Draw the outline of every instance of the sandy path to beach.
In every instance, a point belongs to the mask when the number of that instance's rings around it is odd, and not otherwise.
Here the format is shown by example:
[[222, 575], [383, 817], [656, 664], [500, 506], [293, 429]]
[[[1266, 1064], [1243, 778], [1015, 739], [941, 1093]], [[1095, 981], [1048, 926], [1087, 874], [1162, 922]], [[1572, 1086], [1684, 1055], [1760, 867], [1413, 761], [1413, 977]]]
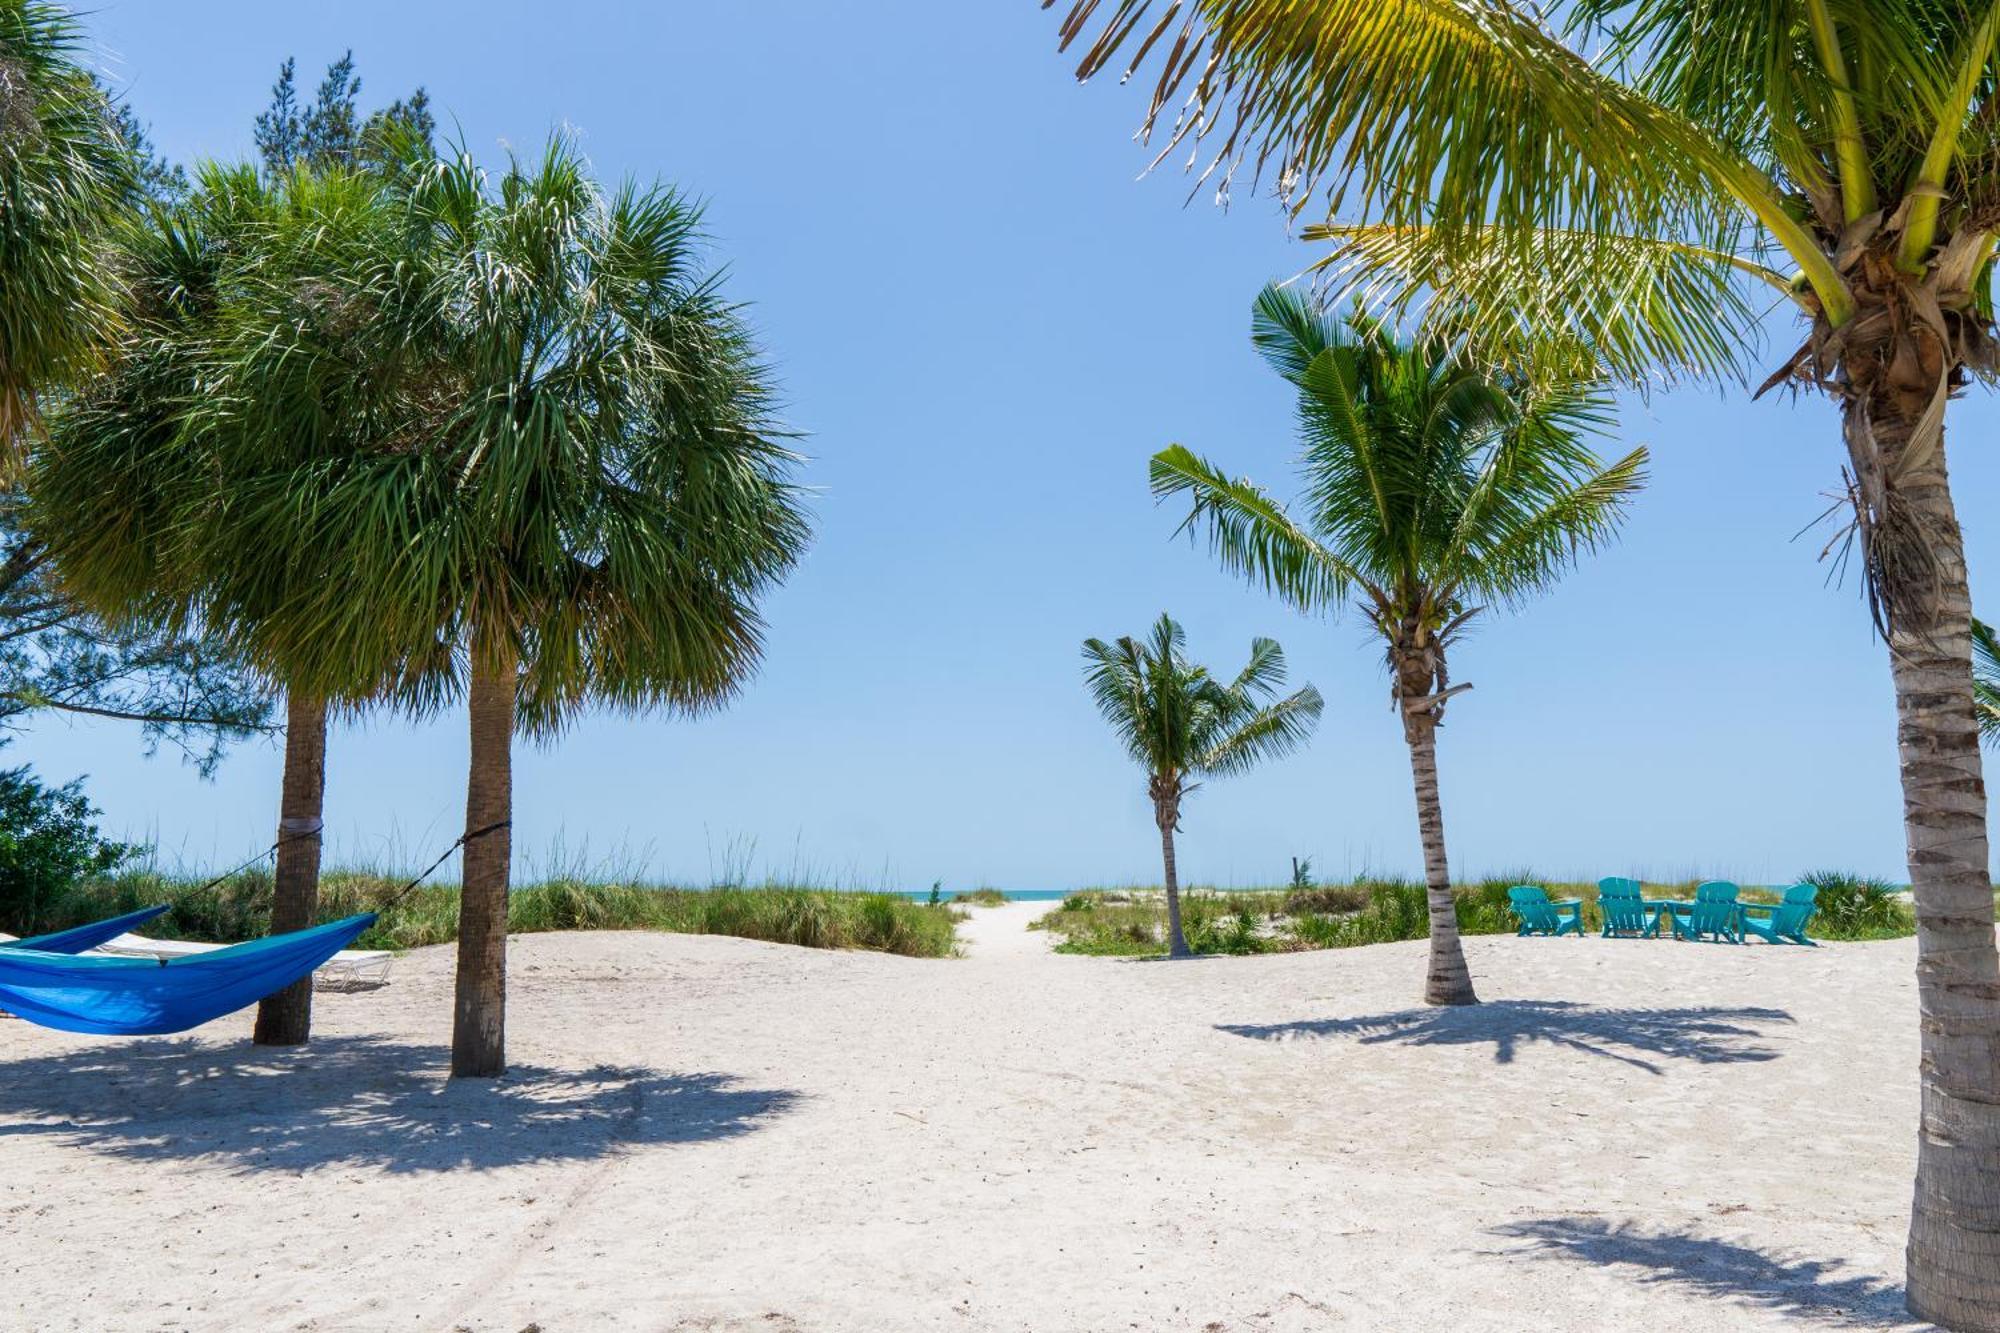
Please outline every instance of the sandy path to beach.
[[511, 946], [510, 1079], [448, 1086], [449, 950], [409, 955], [388, 990], [318, 997], [318, 1037], [310, 1050], [276, 1055], [249, 1047], [245, 1017], [182, 1040], [98, 1041], [0, 1022], [0, 1328], [88, 1330], [926, 1330], [1673, 1330], [1903, 1327], [1898, 1279], [1913, 1152], [1915, 1028], [1911, 941], [1805, 949], [1477, 937], [1466, 945], [1486, 1006], [1442, 1012], [1417, 1006], [1422, 945], [1170, 964], [1056, 956], [1021, 927], [1041, 904], [979, 912], [964, 960], [923, 961], [660, 934], [519, 936]]

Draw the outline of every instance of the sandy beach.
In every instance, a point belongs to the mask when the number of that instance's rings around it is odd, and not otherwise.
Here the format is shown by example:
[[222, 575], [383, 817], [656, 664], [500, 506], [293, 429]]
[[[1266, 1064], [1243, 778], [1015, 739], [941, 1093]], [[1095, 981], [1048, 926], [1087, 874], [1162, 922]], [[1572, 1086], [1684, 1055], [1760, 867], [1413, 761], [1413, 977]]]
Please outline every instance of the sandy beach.
[[1447, 1012], [1417, 1005], [1424, 944], [1176, 963], [1053, 956], [1024, 926], [1046, 903], [978, 911], [963, 960], [929, 961], [640, 932], [530, 935], [512, 941], [507, 1080], [447, 1086], [451, 950], [408, 954], [386, 990], [318, 996], [313, 1046], [279, 1054], [249, 1046], [246, 1014], [187, 1038], [113, 1041], [0, 1022], [4, 1327], [91, 1330], [1034, 1330], [1673, 1330], [1902, 1327], [1901, 1256], [1913, 1160], [1916, 1043], [1912, 940], [1796, 949], [1481, 937], [1465, 945], [1486, 1005]]

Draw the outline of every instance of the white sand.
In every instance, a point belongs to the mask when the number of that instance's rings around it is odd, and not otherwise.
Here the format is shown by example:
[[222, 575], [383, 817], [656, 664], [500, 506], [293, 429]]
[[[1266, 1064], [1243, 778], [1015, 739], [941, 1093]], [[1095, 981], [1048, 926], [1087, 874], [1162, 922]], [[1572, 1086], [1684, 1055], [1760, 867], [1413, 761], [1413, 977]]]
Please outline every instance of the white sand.
[[925, 961], [656, 934], [544, 934], [514, 940], [509, 1080], [447, 1087], [450, 951], [411, 954], [386, 991], [318, 997], [315, 1045], [278, 1056], [249, 1046], [245, 1016], [186, 1039], [100, 1041], [0, 1022], [0, 1326], [10, 1329], [651, 1330], [1679, 1330], [1903, 1326], [1898, 1281], [1913, 1151], [1915, 1028], [1911, 942], [1790, 949], [1568, 939], [1468, 941], [1485, 1007], [1432, 1012], [1417, 1005], [1422, 945], [1170, 964], [1056, 956], [1020, 928], [1041, 904], [980, 912], [965, 960]]

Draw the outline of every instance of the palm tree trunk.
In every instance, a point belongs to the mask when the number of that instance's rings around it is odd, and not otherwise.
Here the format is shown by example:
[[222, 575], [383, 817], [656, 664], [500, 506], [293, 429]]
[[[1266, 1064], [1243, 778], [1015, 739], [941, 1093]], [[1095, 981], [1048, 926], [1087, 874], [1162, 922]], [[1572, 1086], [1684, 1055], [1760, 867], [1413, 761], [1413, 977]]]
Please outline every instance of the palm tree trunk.
[[1177, 809], [1161, 806], [1156, 811], [1156, 820], [1161, 831], [1164, 875], [1168, 912], [1169, 958], [1185, 958], [1193, 956], [1184, 935], [1178, 888], [1174, 830], [1177, 819]]
[[[288, 690], [285, 753], [270, 929], [274, 935], [313, 926], [317, 913], [324, 787], [327, 707], [325, 699]], [[308, 976], [259, 1002], [252, 1039], [257, 1044], [278, 1046], [304, 1044], [310, 1036], [312, 981]]]
[[[1892, 607], [1891, 664], [1897, 699], [1898, 735], [1909, 867], [1918, 924], [1917, 969], [1921, 1024], [1919, 1151], [1907, 1256], [1907, 1301], [1912, 1313], [1954, 1329], [2000, 1330], [2000, 980], [1983, 777], [1971, 673], [1970, 601], [1963, 550], [1941, 444], [1928, 459], [1900, 466], [1895, 489], [1935, 560], [1935, 578], [1917, 580]], [[1876, 424], [1884, 455], [1893, 460], [1899, 451]]]
[[474, 650], [469, 696], [470, 758], [458, 943], [452, 1062], [453, 1077], [495, 1077], [505, 1072], [504, 1032], [506, 943], [511, 837], [505, 822], [511, 819], [511, 752], [516, 690], [516, 662], [511, 647], [491, 655]]
[[1436, 763], [1435, 719], [1426, 712], [1412, 716], [1405, 731], [1409, 744], [1421, 840], [1424, 851], [1430, 945], [1424, 1002], [1436, 1005], [1470, 1005], [1478, 1001], [1461, 947], [1446, 851]]

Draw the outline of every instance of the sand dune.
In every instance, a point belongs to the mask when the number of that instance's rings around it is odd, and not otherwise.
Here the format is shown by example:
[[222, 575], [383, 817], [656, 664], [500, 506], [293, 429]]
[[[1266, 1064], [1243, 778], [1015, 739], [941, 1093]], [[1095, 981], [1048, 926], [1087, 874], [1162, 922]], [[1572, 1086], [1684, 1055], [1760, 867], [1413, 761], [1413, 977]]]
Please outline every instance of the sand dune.
[[319, 1039], [305, 1052], [253, 1049], [244, 1016], [187, 1039], [111, 1042], [1, 1022], [0, 1325], [21, 1329], [582, 1330], [1538, 1330], [1906, 1327], [1899, 1286], [1916, 1101], [1913, 942], [1784, 949], [1579, 940], [1472, 939], [1467, 950], [1487, 1005], [1443, 1012], [1417, 1005], [1422, 945], [1175, 964], [1058, 957], [1020, 927], [1039, 904], [980, 912], [966, 959], [944, 962], [810, 951], [729, 939], [630, 934], [527, 935], [513, 941], [509, 1080], [447, 1087], [450, 951], [411, 954], [388, 990], [317, 998]]

